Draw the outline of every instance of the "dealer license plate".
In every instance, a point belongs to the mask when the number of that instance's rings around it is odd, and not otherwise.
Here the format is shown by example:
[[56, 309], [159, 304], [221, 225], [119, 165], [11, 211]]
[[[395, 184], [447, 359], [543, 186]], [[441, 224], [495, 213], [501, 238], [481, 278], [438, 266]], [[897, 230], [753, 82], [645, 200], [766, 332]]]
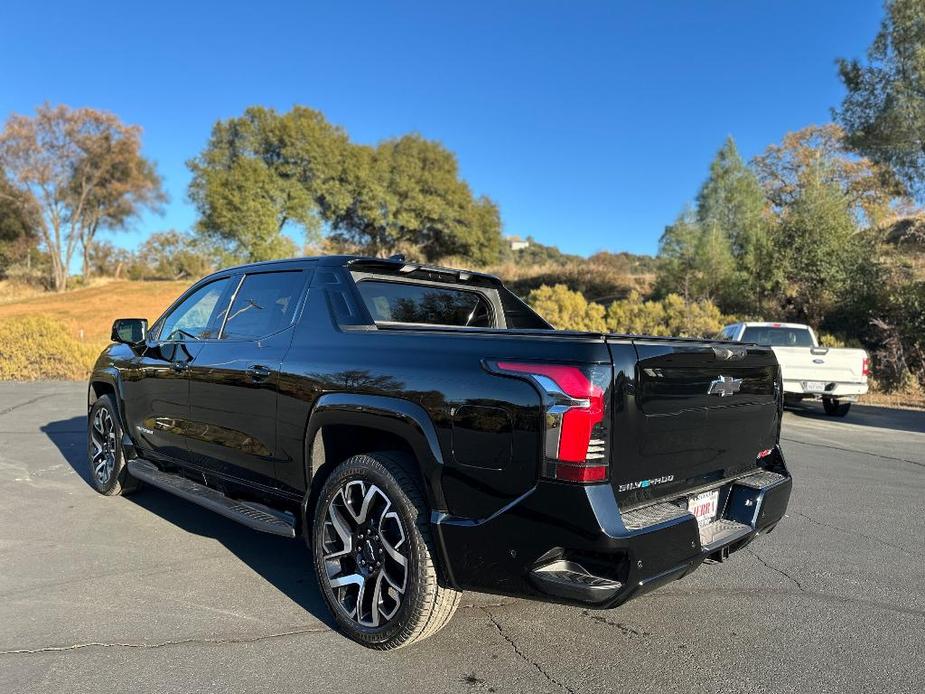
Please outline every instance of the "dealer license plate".
[[697, 519], [698, 525], [702, 526], [711, 523], [715, 519], [717, 511], [719, 490], [713, 490], [689, 497], [688, 509]]
[[804, 391], [814, 393], [824, 392], [826, 388], [826, 382], [810, 381], [805, 381], [804, 384]]

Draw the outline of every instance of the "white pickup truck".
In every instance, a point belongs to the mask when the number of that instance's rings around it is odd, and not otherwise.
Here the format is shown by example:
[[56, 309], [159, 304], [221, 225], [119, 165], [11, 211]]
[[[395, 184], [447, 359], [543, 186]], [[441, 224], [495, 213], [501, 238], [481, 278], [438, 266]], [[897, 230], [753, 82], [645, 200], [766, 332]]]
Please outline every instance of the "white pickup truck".
[[726, 326], [718, 337], [728, 340], [771, 346], [781, 366], [785, 402], [795, 402], [805, 399], [821, 400], [826, 414], [841, 417], [847, 415], [851, 404], [868, 391], [869, 357], [863, 349], [835, 348], [821, 347], [813, 330], [807, 325], [792, 323], [744, 322]]

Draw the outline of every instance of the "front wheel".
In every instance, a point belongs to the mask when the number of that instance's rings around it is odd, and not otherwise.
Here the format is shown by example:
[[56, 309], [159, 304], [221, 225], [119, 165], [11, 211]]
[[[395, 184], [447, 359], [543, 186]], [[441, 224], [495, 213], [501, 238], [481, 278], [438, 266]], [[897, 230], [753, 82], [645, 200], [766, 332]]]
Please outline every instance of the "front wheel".
[[141, 483], [129, 474], [122, 448], [122, 432], [117, 411], [109, 395], [104, 395], [95, 401], [90, 409], [88, 417], [88, 448], [89, 482], [99, 493], [110, 496], [128, 494], [135, 491]]
[[429, 526], [429, 513], [419, 481], [409, 468], [408, 462], [396, 453], [375, 453], [355, 456], [338, 465], [327, 478], [317, 500], [312, 531], [312, 548], [315, 570], [323, 596], [341, 631], [354, 640], [370, 648], [385, 650], [398, 648], [431, 636], [448, 623], [458, 605], [462, 593], [443, 584], [436, 563], [436, 553]]
[[826, 414], [830, 416], [845, 417], [849, 411], [851, 406], [851, 402], [840, 402], [831, 398], [823, 398], [823, 407]]

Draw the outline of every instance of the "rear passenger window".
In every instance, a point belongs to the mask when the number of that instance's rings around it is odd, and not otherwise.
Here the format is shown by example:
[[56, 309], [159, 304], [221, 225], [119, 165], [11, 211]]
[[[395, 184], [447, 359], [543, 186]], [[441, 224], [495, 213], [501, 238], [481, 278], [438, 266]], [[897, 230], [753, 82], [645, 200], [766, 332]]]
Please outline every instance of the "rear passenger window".
[[367, 308], [375, 321], [382, 322], [479, 327], [492, 327], [491, 306], [484, 296], [477, 292], [427, 285], [381, 281], [363, 280], [357, 285]]
[[285, 271], [246, 275], [236, 293], [227, 317], [222, 335], [222, 339], [255, 339], [275, 333], [291, 325], [305, 277], [301, 271]]

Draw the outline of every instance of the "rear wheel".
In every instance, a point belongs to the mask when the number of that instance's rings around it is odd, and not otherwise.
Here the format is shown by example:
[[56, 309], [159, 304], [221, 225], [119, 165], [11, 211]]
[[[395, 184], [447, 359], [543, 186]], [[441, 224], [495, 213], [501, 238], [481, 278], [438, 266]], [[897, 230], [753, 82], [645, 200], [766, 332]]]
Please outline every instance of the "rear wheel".
[[407, 462], [397, 454], [374, 453], [354, 456], [335, 468], [325, 482], [317, 501], [312, 532], [312, 548], [315, 570], [324, 597], [342, 632], [367, 647], [384, 650], [398, 648], [433, 635], [448, 622], [458, 605], [461, 593], [441, 583], [429, 523], [429, 513], [419, 481], [407, 468]]
[[131, 476], [127, 469], [122, 447], [122, 432], [117, 413], [110, 395], [103, 395], [92, 405], [88, 417], [88, 456], [90, 484], [100, 493], [106, 495], [125, 495], [134, 491], [140, 486], [140, 482]]
[[837, 400], [830, 398], [823, 398], [823, 407], [826, 414], [830, 416], [845, 417], [849, 411], [851, 406], [851, 402], [840, 402]]

